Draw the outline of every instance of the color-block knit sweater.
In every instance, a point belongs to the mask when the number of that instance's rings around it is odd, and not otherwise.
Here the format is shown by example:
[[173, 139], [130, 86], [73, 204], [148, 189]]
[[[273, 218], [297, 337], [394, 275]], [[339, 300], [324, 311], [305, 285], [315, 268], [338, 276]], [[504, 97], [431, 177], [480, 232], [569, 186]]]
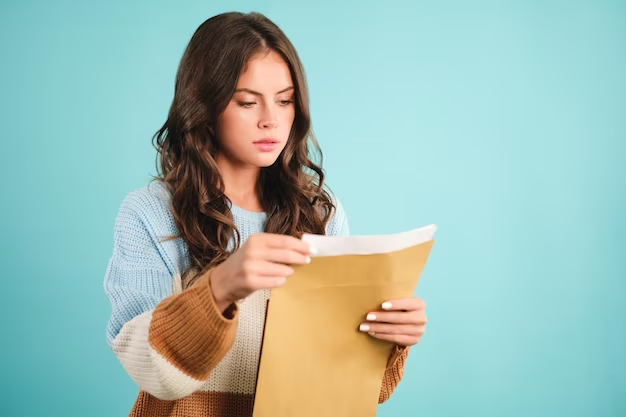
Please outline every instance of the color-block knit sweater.
[[[114, 246], [104, 279], [104, 288], [112, 306], [112, 312], [107, 328], [107, 341], [125, 369], [140, 389], [130, 416], [171, 417], [251, 417], [263, 331], [266, 303], [269, 298], [269, 290], [258, 291], [237, 304], [231, 319], [227, 318], [217, 309], [206, 277], [201, 278], [189, 288], [182, 292], [181, 276], [190, 264], [187, 246], [181, 238], [162, 242], [163, 237], [175, 235], [177, 231], [171, 212], [169, 192], [160, 184], [156, 182], [128, 194], [121, 205], [114, 227]], [[401, 378], [408, 349], [396, 347], [389, 360], [378, 402], [387, 400]], [[231, 211], [243, 242], [252, 234], [263, 232], [267, 214], [246, 211], [233, 205]], [[336, 212], [326, 229], [327, 235], [343, 235], [348, 233], [348, 223], [340, 201], [335, 198]]]

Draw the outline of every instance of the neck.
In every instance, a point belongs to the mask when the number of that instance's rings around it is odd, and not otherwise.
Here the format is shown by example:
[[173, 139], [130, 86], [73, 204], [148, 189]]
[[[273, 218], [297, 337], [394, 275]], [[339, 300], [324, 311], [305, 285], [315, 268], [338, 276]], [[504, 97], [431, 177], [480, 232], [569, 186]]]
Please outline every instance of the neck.
[[216, 162], [223, 181], [224, 193], [235, 205], [243, 209], [251, 211], [263, 211], [258, 198], [256, 187], [260, 171], [260, 168], [233, 164], [224, 158], [217, 156]]

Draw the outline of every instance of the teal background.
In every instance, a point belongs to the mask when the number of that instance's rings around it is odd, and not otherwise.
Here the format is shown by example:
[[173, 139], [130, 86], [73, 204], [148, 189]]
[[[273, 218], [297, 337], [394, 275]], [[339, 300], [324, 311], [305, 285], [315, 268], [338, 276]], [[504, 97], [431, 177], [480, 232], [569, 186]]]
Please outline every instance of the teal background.
[[0, 5], [0, 102], [3, 193], [0, 203], [2, 275], [0, 367], [0, 415], [5, 416], [126, 416], [138, 390], [105, 343], [105, 326], [111, 309], [101, 284], [112, 245], [112, 226], [120, 202], [129, 191], [145, 185], [155, 170], [151, 136], [164, 122], [173, 93], [175, 71], [184, 48], [198, 25], [210, 16], [229, 10], [262, 11], [282, 27], [299, 51], [309, 78], [315, 131], [323, 147], [328, 180], [345, 205], [354, 234], [397, 232], [431, 223], [438, 224], [437, 241], [416, 293], [428, 302], [429, 328], [409, 358], [405, 377], [390, 401], [380, 407], [379, 416], [512, 416], [626, 416], [626, 3], [619, 1], [342, 1], [159, 1], [57, 2], [4, 0]]

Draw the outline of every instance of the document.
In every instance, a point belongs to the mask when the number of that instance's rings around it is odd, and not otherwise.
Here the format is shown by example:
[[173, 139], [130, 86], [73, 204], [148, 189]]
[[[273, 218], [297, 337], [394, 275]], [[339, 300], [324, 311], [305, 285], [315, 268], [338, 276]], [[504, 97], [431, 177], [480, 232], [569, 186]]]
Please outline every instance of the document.
[[368, 312], [379, 310], [384, 301], [412, 297], [434, 242], [435, 224], [402, 233], [388, 235], [335, 237], [305, 234], [302, 238], [318, 250], [311, 263], [297, 267], [285, 286], [273, 290], [268, 305], [254, 407], [253, 417], [375, 417], [386, 364], [394, 347], [392, 343], [376, 339], [358, 330]]

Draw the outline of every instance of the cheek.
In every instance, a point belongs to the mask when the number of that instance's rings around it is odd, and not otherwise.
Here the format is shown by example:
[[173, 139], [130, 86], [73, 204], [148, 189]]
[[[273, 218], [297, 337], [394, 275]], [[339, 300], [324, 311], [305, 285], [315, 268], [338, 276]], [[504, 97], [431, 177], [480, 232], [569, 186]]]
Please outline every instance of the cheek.
[[218, 125], [218, 135], [221, 139], [222, 144], [225, 145], [234, 141], [244, 139], [254, 127], [254, 120], [251, 112], [242, 111], [238, 108], [234, 108], [228, 107], [221, 116]]
[[289, 132], [295, 120], [295, 109], [293, 106], [288, 110], [286, 111], [281, 122], [282, 127], [285, 131]]
[[253, 112], [248, 109], [244, 109], [237, 107], [228, 107], [222, 116], [222, 127], [224, 131], [231, 131], [244, 129], [254, 125], [254, 116]]

